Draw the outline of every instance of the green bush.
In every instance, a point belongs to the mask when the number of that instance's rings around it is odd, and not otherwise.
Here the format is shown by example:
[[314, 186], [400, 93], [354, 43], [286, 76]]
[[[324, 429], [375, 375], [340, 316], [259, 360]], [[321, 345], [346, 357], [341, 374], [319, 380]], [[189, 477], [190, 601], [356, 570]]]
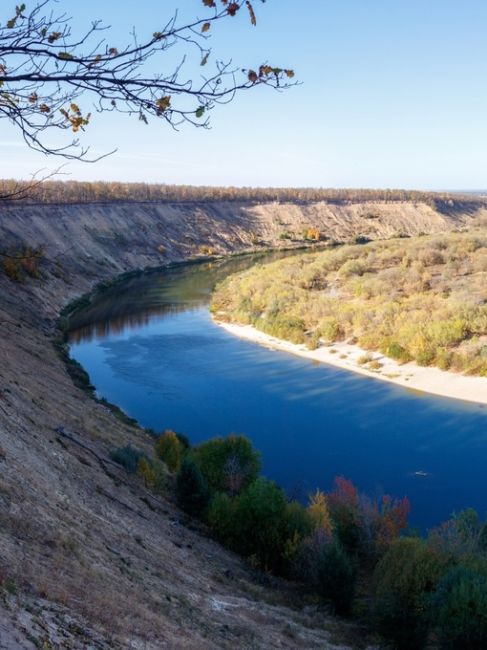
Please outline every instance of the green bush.
[[208, 505], [210, 497], [210, 492], [208, 484], [203, 476], [199, 467], [193, 460], [186, 458], [183, 461], [177, 475], [176, 482], [176, 497], [178, 505], [190, 515], [202, 517]]
[[442, 571], [442, 561], [420, 538], [403, 538], [395, 541], [377, 565], [375, 572], [376, 591], [375, 616], [380, 631], [388, 638], [394, 641], [399, 649], [418, 649], [424, 647], [427, 637], [429, 625], [429, 617], [428, 606], [431, 595], [435, 589]]
[[163, 434], [159, 436], [155, 444], [155, 452], [157, 457], [167, 465], [168, 469], [172, 472], [176, 472], [180, 467], [185, 450], [180, 440], [174, 432], [170, 430], [166, 430]]
[[195, 447], [191, 453], [192, 457], [199, 467], [209, 486], [217, 492], [226, 492], [233, 495], [237, 494], [247, 487], [258, 477], [261, 467], [260, 454], [253, 447], [249, 439], [243, 436], [233, 434], [225, 438], [214, 438]]
[[235, 540], [234, 549], [248, 557], [252, 557], [257, 565], [264, 570], [273, 569], [279, 569], [282, 565], [282, 555], [287, 534], [287, 503], [283, 490], [274, 483], [261, 477], [254, 482], [236, 498], [235, 523]]
[[427, 347], [417, 352], [415, 358], [416, 363], [421, 366], [430, 366], [435, 359], [435, 351], [433, 347]]
[[167, 469], [166, 464], [158, 459], [143, 457], [138, 461], [137, 472], [144, 480], [147, 487], [156, 492], [163, 493], [167, 490], [168, 480]]
[[293, 538], [297, 534], [301, 539], [311, 534], [313, 527], [313, 522], [311, 517], [308, 512], [299, 502], [294, 500], [287, 503], [286, 506], [286, 538]]
[[306, 339], [305, 332], [305, 324], [303, 319], [291, 315], [287, 316], [278, 312], [275, 316], [271, 317], [268, 314], [266, 318], [258, 318], [254, 323], [257, 328], [262, 330], [268, 334], [277, 338], [288, 340], [297, 344], [303, 343]]
[[215, 535], [222, 543], [245, 556], [252, 558], [257, 566], [264, 569], [273, 569], [288, 576], [291, 562], [302, 538], [311, 532], [311, 520], [303, 506], [295, 501], [288, 503], [282, 490], [273, 483], [263, 478], [259, 478], [238, 496], [233, 498], [225, 493], [218, 493], [213, 496], [207, 512], [207, 521]]
[[138, 467], [139, 461], [144, 458], [148, 458], [145, 453], [129, 445], [110, 452], [110, 457], [113, 461], [122, 466], [130, 473], [135, 473]]
[[307, 347], [309, 350], [313, 350], [317, 349], [320, 345], [320, 335], [319, 331], [314, 331], [308, 338], [306, 342]]
[[443, 554], [449, 557], [453, 561], [458, 562], [465, 558], [478, 556], [483, 550], [483, 539], [482, 535], [483, 527], [476, 510], [469, 508], [452, 515], [450, 519], [444, 522], [439, 526], [429, 531], [428, 539], [428, 543], [431, 548], [437, 549]]
[[324, 545], [317, 557], [317, 582], [316, 587], [319, 594], [333, 603], [335, 610], [338, 614], [345, 614], [349, 613], [352, 605], [355, 591], [356, 575], [356, 568], [355, 564], [352, 560], [338, 544], [334, 543], [330, 545]]
[[451, 569], [440, 581], [432, 602], [433, 619], [442, 648], [446, 650], [482, 650], [487, 648], [487, 577], [485, 573], [463, 565], [459, 565]]
[[358, 276], [362, 276], [367, 270], [367, 268], [363, 261], [355, 259], [351, 259], [347, 261], [340, 267], [339, 272], [340, 275], [345, 277]]
[[208, 508], [207, 517], [207, 522], [218, 540], [223, 544], [231, 548], [238, 548], [238, 540], [236, 539], [237, 529], [236, 523], [237, 519], [236, 514], [237, 508], [237, 504], [236, 500], [231, 498], [225, 493], [216, 493], [211, 500]]
[[451, 352], [447, 350], [443, 349], [439, 349], [436, 354], [436, 364], [440, 369], [444, 370], [448, 370], [451, 368], [453, 356]]
[[356, 579], [356, 563], [325, 528], [317, 528], [313, 533], [302, 540], [294, 556], [292, 566], [292, 575], [305, 584], [311, 587], [321, 596], [332, 603], [336, 612], [340, 614], [346, 614], [350, 611], [354, 598]]
[[338, 322], [332, 318], [321, 320], [319, 326], [319, 330], [324, 339], [330, 342], [333, 342], [340, 338], [341, 334], [340, 326]]
[[389, 342], [381, 348], [381, 351], [388, 357], [404, 363], [410, 361], [411, 357], [407, 351], [399, 343], [392, 341]]
[[298, 554], [303, 540], [313, 532], [313, 521], [308, 511], [297, 501], [292, 501], [286, 504], [285, 522], [284, 545], [282, 551], [282, 562], [281, 571], [287, 578], [293, 573], [296, 560]]

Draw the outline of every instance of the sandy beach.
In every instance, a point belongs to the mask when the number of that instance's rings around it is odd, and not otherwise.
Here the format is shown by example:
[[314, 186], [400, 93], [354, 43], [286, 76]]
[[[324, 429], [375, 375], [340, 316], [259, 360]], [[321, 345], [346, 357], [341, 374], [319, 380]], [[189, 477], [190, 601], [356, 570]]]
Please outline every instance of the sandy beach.
[[[410, 389], [445, 397], [487, 405], [487, 378], [467, 376], [430, 367], [422, 367], [414, 363], [400, 364], [378, 352], [368, 352], [355, 345], [341, 342], [321, 346], [314, 350], [309, 350], [306, 346], [294, 344], [268, 335], [249, 325], [240, 325], [215, 320], [216, 324], [232, 334], [244, 339], [255, 342], [268, 348], [285, 352], [385, 381], [393, 383]], [[370, 363], [358, 363], [363, 360], [365, 354], [377, 368], [369, 368]]]

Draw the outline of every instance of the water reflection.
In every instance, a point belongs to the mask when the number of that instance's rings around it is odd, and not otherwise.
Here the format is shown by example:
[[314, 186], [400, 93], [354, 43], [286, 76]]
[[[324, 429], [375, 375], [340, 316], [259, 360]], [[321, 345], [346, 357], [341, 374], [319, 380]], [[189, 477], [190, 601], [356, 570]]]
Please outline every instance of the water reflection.
[[295, 255], [296, 251], [277, 251], [273, 252], [239, 256], [235, 258], [175, 266], [169, 269], [148, 271], [128, 278], [108, 289], [102, 290], [91, 298], [90, 304], [78, 310], [70, 316], [68, 338], [69, 343], [78, 343], [107, 338], [147, 325], [157, 319], [184, 311], [190, 311], [208, 303], [214, 286], [230, 274], [242, 271], [253, 265]]

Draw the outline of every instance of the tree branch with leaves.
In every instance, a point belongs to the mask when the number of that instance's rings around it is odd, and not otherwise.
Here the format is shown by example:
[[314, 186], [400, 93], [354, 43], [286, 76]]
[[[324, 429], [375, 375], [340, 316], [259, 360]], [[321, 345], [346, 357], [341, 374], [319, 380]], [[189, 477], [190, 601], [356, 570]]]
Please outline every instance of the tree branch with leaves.
[[[110, 28], [96, 19], [80, 38], [73, 35], [72, 18], [58, 9], [56, 0], [40, 0], [30, 9], [24, 4], [18, 5], [13, 13], [0, 28], [0, 118], [6, 118], [21, 134], [28, 146], [45, 154], [61, 156], [68, 159], [92, 161], [100, 158], [90, 156], [89, 147], [80, 144], [79, 134], [88, 128], [95, 114], [111, 111], [129, 114], [146, 123], [152, 118], [161, 119], [174, 129], [185, 123], [204, 128], [209, 126], [209, 113], [218, 104], [230, 102], [238, 92], [263, 85], [282, 90], [295, 83], [293, 70], [274, 66], [264, 62], [252, 67], [238, 68], [230, 62], [214, 58], [209, 43], [209, 37], [215, 24], [234, 18], [245, 11], [252, 26], [256, 25], [254, 6], [249, 0], [234, 2], [227, 0], [201, 0], [200, 8], [203, 14], [181, 24], [177, 12], [142, 42], [133, 31], [130, 43], [123, 46], [110, 42]], [[56, 145], [50, 135], [58, 130], [68, 135], [66, 141]], [[165, 71], [150, 75], [150, 67]]]

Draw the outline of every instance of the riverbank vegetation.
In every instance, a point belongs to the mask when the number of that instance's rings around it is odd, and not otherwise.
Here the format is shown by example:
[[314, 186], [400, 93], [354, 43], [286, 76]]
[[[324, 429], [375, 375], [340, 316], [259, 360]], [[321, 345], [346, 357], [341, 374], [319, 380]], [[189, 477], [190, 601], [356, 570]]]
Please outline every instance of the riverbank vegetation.
[[270, 335], [314, 348], [321, 344], [347, 340], [367, 350], [377, 350], [401, 363], [411, 361], [424, 366], [433, 366], [474, 375], [487, 376], [487, 235], [482, 230], [411, 238], [404, 238], [336, 248], [311, 255], [296, 256], [267, 265], [257, 265], [244, 273], [228, 277], [215, 291], [211, 308], [217, 319], [252, 325]]
[[184, 436], [168, 431], [156, 439], [153, 456], [149, 456], [131, 447], [115, 450], [111, 458], [131, 473], [138, 473], [148, 488], [174, 498], [188, 514], [201, 520], [222, 544], [245, 557], [256, 569], [299, 582], [307, 596], [329, 605], [336, 613], [367, 621], [370, 628], [398, 648], [481, 649], [487, 644], [487, 526], [472, 509], [461, 512], [423, 537], [408, 530], [409, 503], [407, 499], [393, 499], [387, 495], [372, 499], [360, 493], [350, 480], [338, 476], [330, 492], [316, 491], [303, 503], [290, 499], [278, 485], [260, 476], [260, 457], [247, 438], [235, 435], [213, 439], [193, 447]]

